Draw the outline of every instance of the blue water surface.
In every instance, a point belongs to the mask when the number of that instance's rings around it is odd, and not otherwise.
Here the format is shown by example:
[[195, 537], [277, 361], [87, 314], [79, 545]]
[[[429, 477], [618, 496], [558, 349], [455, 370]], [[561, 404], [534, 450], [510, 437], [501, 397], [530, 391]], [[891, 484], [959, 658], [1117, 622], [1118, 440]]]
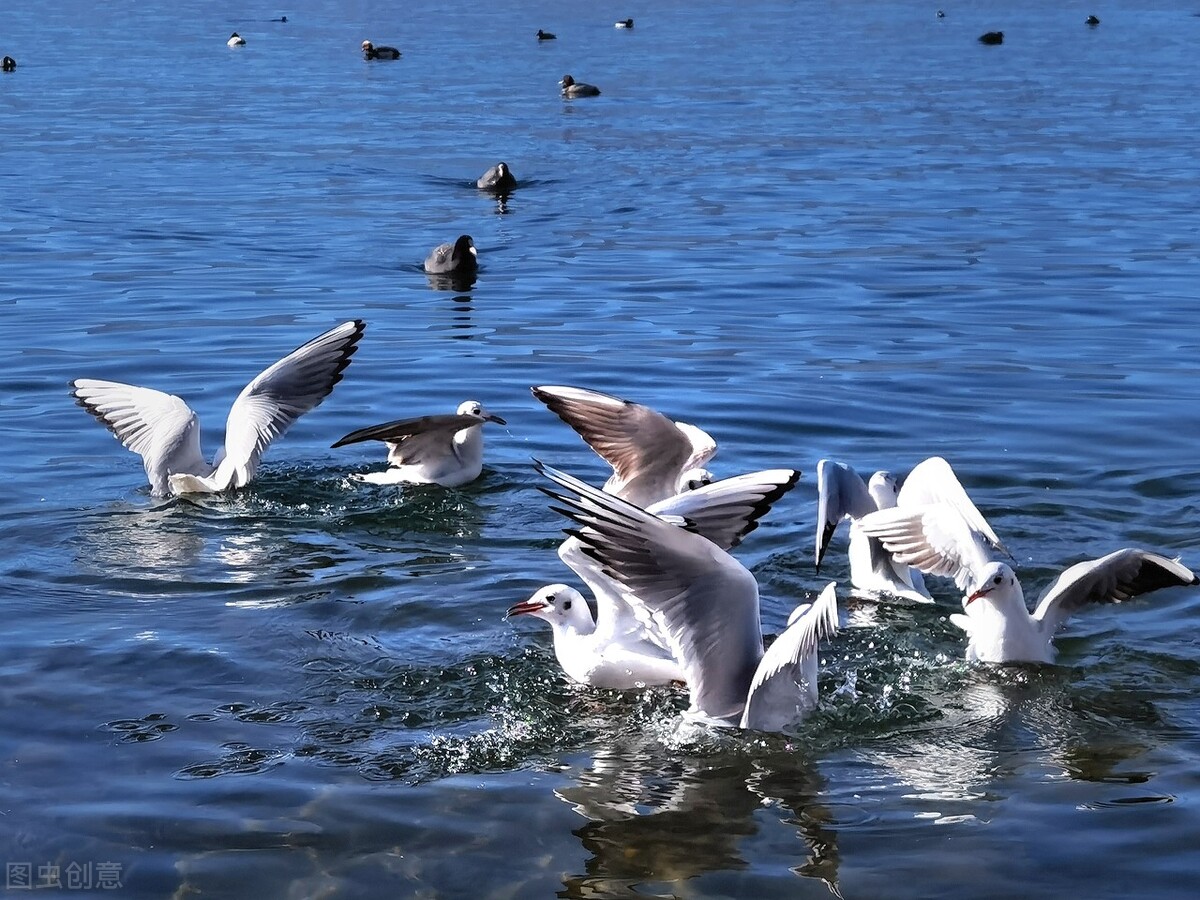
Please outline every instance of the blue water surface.
[[[850, 598], [844, 534], [814, 572], [815, 464], [823, 456], [902, 473], [930, 454], [945, 456], [1014, 554], [1031, 597], [1069, 563], [1137, 544], [1197, 566], [1200, 226], [1198, 18], [1177, 2], [947, 3], [817, 0], [569, 6], [528, 0], [456, 8], [436, 3], [12, 2], [0, 8], [0, 51], [19, 63], [0, 79], [0, 415], [4, 517], [0, 523], [0, 851], [7, 887], [118, 878], [125, 896], [454, 897], [1192, 897], [1200, 816], [1200, 594], [1179, 588], [1075, 617], [1060, 638], [1056, 667], [969, 668], [950, 584], [936, 585], [937, 606], [878, 605]], [[789, 735], [719, 734], [680, 729], [681, 693], [588, 691], [565, 681], [540, 622], [503, 622], [503, 611], [543, 583], [572, 579], [554, 553], [564, 522], [549, 509], [532, 456], [599, 484], [605, 465], [527, 390], [542, 383], [576, 384], [632, 398], [704, 428], [718, 440], [717, 475], [793, 466], [805, 476], [736, 553], [760, 580], [764, 630], [777, 634], [794, 605], [839, 580], [845, 628], [822, 650], [822, 708]], [[359, 351], [332, 396], [272, 447], [255, 484], [234, 496], [174, 502], [150, 497], [140, 463], [72, 402], [67, 383], [78, 376], [126, 381], [182, 395], [201, 415], [208, 452], [217, 449], [229, 403], [255, 373], [314, 335], [353, 317], [369, 323]], [[452, 409], [471, 396], [509, 421], [488, 430], [485, 475], [462, 490], [374, 488], [347, 477], [384, 466], [378, 444], [329, 449], [340, 435], [373, 422]], [[430, 248], [471, 233], [482, 267], [470, 291], [437, 290], [420, 270]], [[503, 202], [475, 189], [474, 179], [503, 158], [522, 185]], [[556, 84], [566, 72], [602, 88], [600, 97], [563, 101]], [[401, 47], [400, 61], [364, 62], [361, 40]], [[987, 30], [1004, 30], [1002, 47], [976, 42]]]

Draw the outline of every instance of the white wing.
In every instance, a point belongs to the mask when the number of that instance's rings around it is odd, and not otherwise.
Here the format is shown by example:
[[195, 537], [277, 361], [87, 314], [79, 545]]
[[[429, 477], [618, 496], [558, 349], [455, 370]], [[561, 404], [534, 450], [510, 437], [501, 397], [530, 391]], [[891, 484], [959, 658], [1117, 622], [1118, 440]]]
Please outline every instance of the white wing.
[[765, 731], [780, 731], [815, 708], [817, 703], [817, 645], [821, 639], [836, 633], [838, 621], [835, 584], [830, 582], [824, 589], [815, 604], [798, 606], [790, 618], [788, 626], [765, 653], [756, 670], [749, 692], [741, 723], [743, 728]]
[[815, 549], [815, 565], [818, 572], [825, 553], [839, 523], [847, 516], [858, 519], [874, 511], [877, 507], [863, 480], [850, 465], [823, 458], [817, 465], [818, 510]]
[[125, 447], [141, 456], [153, 494], [161, 496], [169, 493], [169, 475], [176, 473], [204, 473], [210, 470], [202, 456], [198, 417], [181, 398], [152, 389], [96, 379], [78, 379], [71, 382], [72, 392], [78, 404], [105, 425]]
[[1193, 585], [1200, 582], [1196, 575], [1178, 560], [1140, 549], [1126, 548], [1097, 559], [1078, 563], [1063, 571], [1042, 594], [1033, 616], [1047, 636], [1052, 636], [1072, 614], [1088, 604], [1120, 602], [1164, 587]]
[[539, 463], [536, 468], [569, 493], [544, 491], [564, 505], [555, 509], [585, 527], [571, 533], [581, 538], [591, 556], [601, 563], [604, 573], [623, 585], [628, 601], [643, 604], [660, 624], [688, 681], [692, 712], [717, 721], [734, 722], [740, 717], [762, 650], [757, 584], [749, 571], [707, 539], [666, 522], [644, 510]]
[[641, 507], [672, 496], [678, 492], [681, 475], [689, 469], [703, 467], [716, 451], [716, 442], [698, 427], [675, 422], [648, 407], [598, 392], [569, 386], [547, 385], [530, 388], [533, 394], [581, 436], [596, 453], [612, 466], [614, 473], [605, 489]]
[[964, 591], [973, 586], [978, 574], [991, 559], [991, 546], [986, 538], [972, 528], [955, 507], [943, 504], [932, 504], [918, 507], [903, 506], [875, 512], [859, 520], [858, 525], [865, 534], [878, 539], [897, 562], [914, 567], [924, 573], [952, 577], [960, 589]]
[[649, 505], [647, 511], [660, 516], [675, 516], [684, 520], [687, 528], [707, 538], [723, 550], [730, 550], [758, 526], [759, 521], [771, 508], [774, 503], [795, 486], [801, 476], [799, 471], [788, 469], [775, 469], [751, 473], [714, 482]]
[[966, 493], [949, 463], [942, 457], [930, 457], [914, 467], [905, 479], [897, 499], [897, 506], [921, 507], [930, 505], [943, 504], [954, 508], [971, 529], [984, 537], [991, 547], [1010, 557], [1012, 556]]
[[346, 322], [306, 343], [255, 377], [241, 392], [231, 408], [227, 419], [224, 452], [211, 479], [173, 479], [172, 486], [177, 490], [196, 490], [218, 491], [244, 486], [254, 477], [264, 452], [273, 440], [281, 435], [302, 415], [319, 405], [341, 379], [365, 330], [365, 323], [360, 320]]

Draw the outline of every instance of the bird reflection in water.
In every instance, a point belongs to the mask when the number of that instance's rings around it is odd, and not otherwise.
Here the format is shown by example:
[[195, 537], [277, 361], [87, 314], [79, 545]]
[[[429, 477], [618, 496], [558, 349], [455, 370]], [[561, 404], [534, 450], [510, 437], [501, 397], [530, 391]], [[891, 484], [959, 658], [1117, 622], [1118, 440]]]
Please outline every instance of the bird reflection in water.
[[589, 854], [584, 873], [564, 875], [562, 898], [639, 895], [647, 882], [679, 884], [704, 873], [750, 869], [740, 845], [763, 828], [762, 809], [774, 809], [784, 827], [796, 828], [808, 851], [792, 870], [796, 875], [821, 879], [835, 895], [838, 863], [835, 832], [821, 824], [828, 819], [816, 801], [824, 783], [813, 767], [791, 753], [758, 756], [741, 755], [700, 759], [669, 755], [652, 747], [611, 747], [596, 749], [591, 768], [577, 774], [577, 784], [554, 792], [589, 822], [573, 831]]
[[204, 550], [205, 540], [185, 517], [177, 514], [178, 501], [171, 500], [149, 509], [140, 505], [115, 504], [86, 516], [79, 526], [80, 550], [75, 561], [82, 571], [109, 576], [116, 570], [131, 578], [146, 576], [161, 582], [174, 582], [190, 570]]
[[428, 281], [431, 289], [438, 291], [451, 291], [461, 294], [471, 291], [477, 280], [477, 273], [473, 271], [466, 274], [455, 273], [439, 274], [427, 274]]
[[473, 310], [472, 297], [468, 294], [461, 294], [451, 299], [451, 310], [453, 314], [451, 318], [451, 329], [456, 332], [452, 336], [456, 339], [469, 340], [474, 337], [474, 327], [472, 321], [472, 314]]

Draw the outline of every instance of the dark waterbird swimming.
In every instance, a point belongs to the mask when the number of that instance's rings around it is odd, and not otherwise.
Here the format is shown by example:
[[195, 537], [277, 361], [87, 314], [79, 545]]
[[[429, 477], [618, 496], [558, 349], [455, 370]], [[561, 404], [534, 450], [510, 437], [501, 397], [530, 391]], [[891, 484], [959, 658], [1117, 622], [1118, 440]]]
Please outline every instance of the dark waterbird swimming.
[[556, 40], [556, 35], [539, 29], [537, 33], [537, 38], [539, 41]]
[[443, 243], [434, 248], [424, 262], [424, 271], [429, 274], [438, 275], [456, 275], [465, 276], [474, 275], [478, 268], [477, 255], [471, 236], [463, 234], [453, 243]]
[[507, 164], [502, 161], [489, 169], [477, 180], [476, 184], [479, 189], [499, 193], [507, 193], [517, 187], [517, 182]]
[[978, 38], [979, 42], [989, 45], [999, 45], [1003, 43], [1004, 37], [1003, 32], [998, 31], [994, 32], [989, 32], [985, 33]]
[[16, 60], [10, 56], [3, 56], [2, 68], [4, 72], [11, 72], [16, 70]]
[[589, 84], [576, 82], [570, 74], [566, 74], [563, 78], [560, 83], [563, 95], [567, 97], [598, 96], [601, 92], [596, 86]]
[[374, 46], [372, 42], [368, 40], [363, 40], [361, 47], [365, 60], [395, 60], [400, 58], [401, 53], [398, 49], [388, 46]]

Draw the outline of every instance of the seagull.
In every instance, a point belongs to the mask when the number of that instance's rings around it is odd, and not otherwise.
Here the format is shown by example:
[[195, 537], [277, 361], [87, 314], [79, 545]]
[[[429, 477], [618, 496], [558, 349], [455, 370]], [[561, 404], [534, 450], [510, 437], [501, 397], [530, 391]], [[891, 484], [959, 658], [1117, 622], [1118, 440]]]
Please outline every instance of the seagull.
[[[573, 534], [559, 547], [559, 556], [593, 591], [596, 610], [594, 619], [589, 605], [579, 592], [560, 583], [542, 588], [525, 601], [510, 608], [506, 617], [530, 613], [548, 621], [552, 626], [556, 656], [567, 675], [579, 683], [621, 689], [685, 681], [684, 674], [671, 655], [668, 640], [650, 614], [627, 600], [618, 584], [588, 552], [582, 540]], [[796, 484], [801, 473], [778, 468], [725, 479], [651, 505], [646, 511], [696, 532], [727, 552], [754, 529], [773, 504]]]
[[453, 243], [443, 243], [434, 248], [424, 262], [424, 271], [429, 274], [442, 275], [473, 276], [478, 269], [477, 254], [471, 236], [463, 234]]
[[997, 555], [1012, 556], [964, 490], [949, 463], [942, 457], [931, 457], [918, 464], [905, 479], [894, 508], [878, 510], [859, 519], [858, 524], [864, 534], [878, 539], [897, 562], [914, 567], [923, 573], [952, 577], [959, 589], [965, 591], [977, 582], [979, 571]]
[[498, 193], [506, 193], [516, 188], [518, 183], [505, 162], [501, 162], [488, 169], [477, 181], [477, 188]]
[[546, 621], [552, 626], [555, 655], [564, 671], [573, 681], [599, 688], [627, 689], [685, 681], [685, 675], [666, 648], [647, 637], [639, 636], [636, 631], [621, 637], [613, 630], [629, 623], [617, 616], [617, 609], [607, 606], [608, 595], [597, 595], [597, 612], [595, 618], [584, 596], [576, 589], [561, 583], [542, 587], [526, 600], [508, 608], [506, 619], [521, 615], [531, 615]]
[[246, 43], [245, 39], [240, 36], [237, 32], [233, 32], [231, 36], [227, 41], [227, 46], [232, 47], [230, 48], [244, 46]]
[[964, 614], [950, 615], [951, 622], [966, 632], [969, 640], [966, 657], [970, 661], [993, 663], [1054, 663], [1057, 651], [1052, 642], [1055, 634], [1071, 615], [1090, 604], [1117, 603], [1164, 587], [1196, 585], [1200, 579], [1179, 561], [1143, 549], [1125, 548], [1102, 557], [1077, 563], [1061, 573], [1042, 594], [1032, 615], [1027, 609], [1021, 585], [1012, 569], [1004, 562], [990, 562], [980, 571], [975, 587], [963, 600]]
[[562, 490], [542, 489], [563, 506], [554, 508], [583, 527], [573, 533], [585, 544], [585, 549], [620, 586], [625, 599], [659, 624], [689, 686], [689, 717], [703, 722], [747, 728], [778, 727], [781, 720], [799, 717], [811, 701], [810, 683], [801, 684], [814, 667], [817, 642], [836, 628], [836, 601], [830, 587], [810, 609], [800, 612], [778, 641], [786, 641], [777, 653], [764, 657], [757, 584], [752, 574], [738, 561], [707, 538], [538, 462], [535, 466]]
[[613, 473], [604, 486], [604, 490], [643, 508], [711, 480], [711, 474], [703, 468], [716, 453], [716, 440], [694, 425], [674, 421], [649, 407], [595, 391], [560, 384], [531, 387], [532, 394], [578, 433], [593, 450], [612, 466]]
[[634, 29], [634, 22], [632, 18], [628, 18], [625, 20], [619, 21], [615, 23], [614, 27], [618, 29]]
[[[895, 509], [878, 511], [859, 521], [864, 532], [879, 539], [898, 561], [919, 568], [923, 573], [950, 576], [964, 592], [963, 614], [952, 614], [949, 620], [968, 635], [967, 660], [991, 663], [1052, 663], [1057, 653], [1051, 640], [1069, 616], [1087, 604], [1117, 602], [1167, 586], [1198, 584], [1197, 576], [1179, 562], [1145, 550], [1128, 548], [1069, 567], [1044, 591], [1032, 616], [1028, 611], [1020, 583], [1010, 565], [994, 557], [997, 551], [1008, 553], [963, 492], [957, 503], [949, 499], [954, 490], [946, 490], [940, 502], [926, 492], [937, 479], [917, 482], [915, 500], [906, 508], [907, 480]], [[931, 471], [937, 471], [946, 461], [936, 458]]]
[[589, 84], [576, 82], [570, 74], [566, 74], [560, 82], [561, 89], [564, 96], [570, 98], [586, 96], [598, 96], [601, 92], [596, 86]]
[[389, 46], [374, 46], [372, 42], [368, 40], [364, 40], [361, 45], [361, 49], [365, 60], [395, 60], [401, 58], [401, 52], [396, 48]]
[[822, 458], [817, 467], [818, 506], [815, 557], [818, 572], [829, 543], [839, 524], [844, 518], [850, 519], [849, 558], [852, 584], [855, 589], [871, 596], [893, 596], [925, 603], [932, 602], [919, 571], [895, 561], [878, 539], [864, 534], [859, 525], [859, 520], [870, 513], [896, 506], [899, 482], [891, 472], [877, 471], [866, 484], [850, 465]]
[[212, 464], [206, 463], [201, 452], [199, 417], [181, 398], [152, 389], [97, 379], [76, 379], [70, 383], [77, 403], [104, 424], [124, 446], [141, 456], [153, 495], [220, 492], [245, 486], [253, 479], [266, 448], [302, 415], [319, 405], [342, 378], [366, 326], [362, 320], [350, 320], [311, 340], [256, 376], [240, 393], [228, 413], [224, 446], [219, 450]]
[[333, 444], [333, 448], [369, 440], [378, 440], [387, 443], [389, 468], [384, 471], [352, 475], [353, 479], [376, 484], [396, 484], [400, 483], [435, 484], [445, 487], [457, 487], [475, 480], [482, 471], [483, 440], [482, 427], [486, 421], [506, 425], [506, 420], [487, 411], [477, 400], [467, 400], [460, 404], [454, 415], [434, 415], [397, 420], [364, 428], [346, 435]]

